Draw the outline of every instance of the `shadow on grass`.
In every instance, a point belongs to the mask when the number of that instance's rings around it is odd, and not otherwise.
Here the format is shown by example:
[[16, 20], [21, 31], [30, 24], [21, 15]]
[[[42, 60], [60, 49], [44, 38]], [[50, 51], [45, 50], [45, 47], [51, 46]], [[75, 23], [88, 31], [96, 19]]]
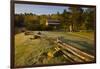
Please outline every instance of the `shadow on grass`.
[[91, 44], [86, 41], [82, 40], [78, 40], [66, 39], [63, 37], [58, 38], [65, 43], [66, 43], [75, 47], [83, 51], [92, 55], [96, 54], [95, 53], [95, 49], [94, 46], [95, 48], [94, 44]]

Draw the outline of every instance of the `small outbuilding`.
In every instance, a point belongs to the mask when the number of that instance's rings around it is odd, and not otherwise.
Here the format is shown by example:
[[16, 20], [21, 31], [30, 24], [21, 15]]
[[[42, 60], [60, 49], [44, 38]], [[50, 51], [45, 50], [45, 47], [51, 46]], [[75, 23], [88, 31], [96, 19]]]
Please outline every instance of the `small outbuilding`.
[[46, 25], [47, 27], [51, 27], [57, 29], [59, 28], [60, 24], [61, 24], [59, 20], [49, 19], [46, 20]]

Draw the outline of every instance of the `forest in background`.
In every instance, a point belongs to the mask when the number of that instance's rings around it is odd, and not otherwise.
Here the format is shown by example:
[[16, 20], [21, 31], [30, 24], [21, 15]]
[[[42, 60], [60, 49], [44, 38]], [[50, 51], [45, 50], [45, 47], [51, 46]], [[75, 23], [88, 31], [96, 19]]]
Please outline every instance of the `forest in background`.
[[52, 14], [44, 15], [46, 14], [40, 15], [31, 13], [17, 14], [14, 15], [15, 32], [16, 33], [20, 32], [21, 30], [22, 32], [21, 28], [25, 28], [22, 30], [29, 30], [33, 31], [36, 30], [40, 31], [38, 30], [44, 31], [44, 30], [46, 31], [51, 30], [49, 31], [56, 30], [52, 27], [46, 27], [46, 26], [45, 24], [47, 19], [59, 20], [61, 24], [60, 23], [59, 32], [60, 30], [63, 31], [73, 32], [86, 31], [94, 31], [95, 27], [95, 15], [96, 17], [95, 12], [96, 14], [95, 9], [96, 8], [91, 8], [91, 7], [84, 9], [81, 7], [74, 6], [73, 8], [73, 6], [68, 8], [69, 10], [70, 11], [63, 10], [63, 13], [59, 13], [59, 10], [56, 14]]

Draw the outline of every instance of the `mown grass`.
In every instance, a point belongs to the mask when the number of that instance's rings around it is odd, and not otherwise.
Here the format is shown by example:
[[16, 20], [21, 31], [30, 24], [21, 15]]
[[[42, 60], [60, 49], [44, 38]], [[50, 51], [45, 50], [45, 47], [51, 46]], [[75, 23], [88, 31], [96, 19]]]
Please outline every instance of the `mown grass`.
[[[34, 36], [32, 35], [25, 36], [22, 32], [21, 34], [17, 34], [15, 37], [15, 66], [24, 66], [36, 64], [43, 64], [58, 63], [62, 61], [59, 60], [55, 60], [59, 57], [53, 58], [50, 59], [50, 61], [47, 57], [47, 53], [53, 51], [54, 51], [54, 46], [56, 45], [54, 45], [46, 40], [44, 39], [39, 39], [29, 40], [31, 39], [29, 38]], [[46, 55], [43, 55], [43, 53], [46, 53]]]
[[[62, 55], [56, 56], [52, 58], [49, 59], [49, 57], [47, 55], [48, 52], [56, 51], [53, 49], [57, 46], [51, 42], [53, 41], [48, 40], [44, 38], [39, 39], [35, 39], [31, 40], [30, 38], [33, 38], [33, 35], [29, 35], [25, 36], [24, 33], [19, 33], [21, 34], [16, 34], [15, 37], [15, 66], [25, 66], [29, 65], [42, 64], [49, 64], [64, 63], [68, 63], [68, 62]], [[94, 43], [94, 33], [89, 33], [91, 32], [87, 33], [89, 32], [85, 33], [81, 32], [82, 33], [78, 32], [73, 33], [65, 32], [50, 32], [44, 31], [41, 33], [49, 37], [50, 38], [54, 38], [61, 37], [60, 39], [64, 42], [74, 46], [84, 51], [93, 55], [95, 50], [93, 49], [95, 48]]]

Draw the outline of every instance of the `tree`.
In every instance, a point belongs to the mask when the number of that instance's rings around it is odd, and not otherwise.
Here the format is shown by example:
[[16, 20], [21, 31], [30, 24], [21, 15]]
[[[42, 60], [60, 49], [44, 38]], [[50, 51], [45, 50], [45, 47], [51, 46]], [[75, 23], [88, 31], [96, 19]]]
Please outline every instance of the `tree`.
[[61, 15], [59, 20], [61, 21], [61, 25], [64, 30], [67, 31], [68, 30], [69, 20], [69, 15], [70, 13], [65, 10], [67, 9], [64, 9], [63, 13], [61, 14], [63, 15]]
[[86, 26], [86, 29], [89, 30], [94, 30], [95, 22], [95, 9], [93, 8], [88, 8], [85, 13], [85, 18], [84, 22]]
[[16, 28], [17, 27], [23, 27], [24, 25], [24, 18], [22, 14], [18, 15], [15, 15], [15, 20], [14, 20]]
[[47, 16], [43, 15], [41, 15], [40, 18], [39, 22], [40, 20], [40, 25], [41, 27], [40, 26], [41, 30], [46, 30], [46, 24]]
[[71, 21], [70, 25], [70, 29], [73, 31], [79, 31], [79, 28], [81, 24], [82, 20], [82, 15], [83, 11], [81, 7], [75, 6], [71, 6], [73, 7], [69, 7], [70, 13], [71, 11], [70, 21]]

